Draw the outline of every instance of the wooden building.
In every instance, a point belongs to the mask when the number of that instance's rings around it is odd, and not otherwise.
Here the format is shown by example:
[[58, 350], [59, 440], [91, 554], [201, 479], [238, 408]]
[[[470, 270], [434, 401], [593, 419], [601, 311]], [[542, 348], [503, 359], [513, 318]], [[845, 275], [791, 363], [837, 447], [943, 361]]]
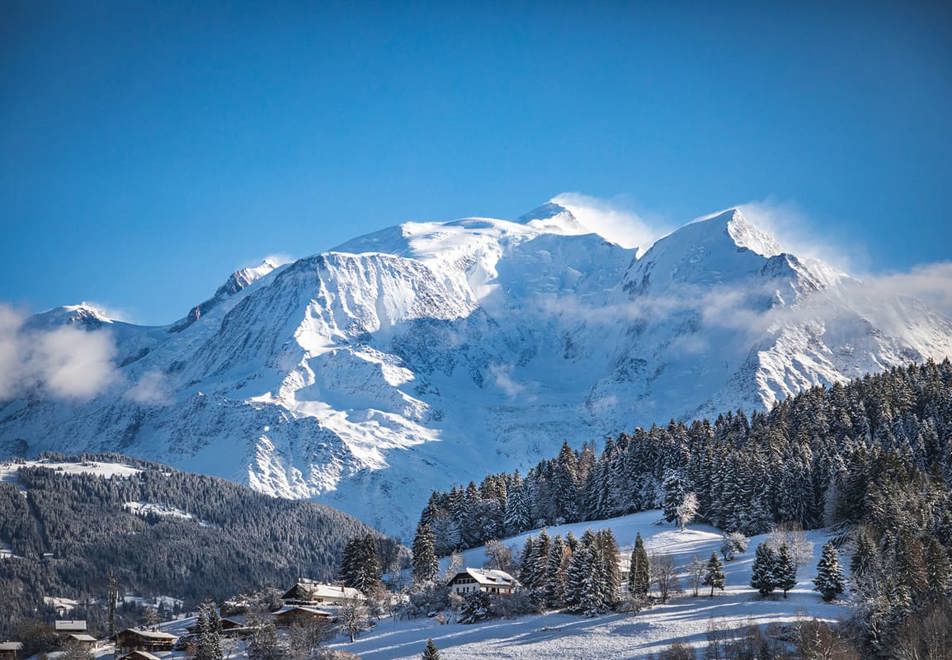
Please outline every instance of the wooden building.
[[119, 632], [116, 636], [117, 652], [144, 651], [171, 651], [178, 638], [166, 632], [130, 628]]
[[365, 597], [359, 590], [348, 587], [320, 583], [303, 577], [281, 597], [286, 606], [299, 605], [307, 606], [338, 605], [355, 600], [364, 601]]
[[18, 654], [23, 649], [23, 643], [12, 641], [0, 641], [0, 660], [17, 660]]
[[158, 657], [146, 651], [134, 650], [120, 657], [120, 660], [160, 660]]
[[88, 650], [92, 649], [97, 645], [98, 641], [96, 638], [86, 633], [70, 633], [65, 636], [65, 638], [75, 643]]
[[333, 617], [332, 613], [328, 611], [306, 606], [292, 605], [294, 606], [287, 606], [275, 612], [275, 625], [279, 627], [289, 627], [297, 623], [309, 623], [326, 621], [329, 622]]

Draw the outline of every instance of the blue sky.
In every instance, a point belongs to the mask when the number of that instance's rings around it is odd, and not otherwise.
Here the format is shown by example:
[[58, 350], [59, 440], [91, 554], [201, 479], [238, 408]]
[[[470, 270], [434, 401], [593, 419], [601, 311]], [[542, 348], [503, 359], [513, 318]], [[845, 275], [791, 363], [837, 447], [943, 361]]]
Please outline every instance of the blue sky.
[[797, 209], [801, 232], [853, 254], [867, 270], [888, 271], [949, 259], [952, 162], [952, 12], [947, 5], [768, 3], [761, 4], [496, 2], [482, 3], [313, 3], [55, 2], [10, 0], [0, 6], [0, 300], [31, 310], [92, 299], [142, 322], [170, 322], [207, 295], [236, 267], [272, 253], [304, 256], [368, 231], [410, 219], [448, 219], [469, 215], [516, 216], [560, 192], [578, 191], [640, 213], [666, 227], [736, 203], [765, 200]]

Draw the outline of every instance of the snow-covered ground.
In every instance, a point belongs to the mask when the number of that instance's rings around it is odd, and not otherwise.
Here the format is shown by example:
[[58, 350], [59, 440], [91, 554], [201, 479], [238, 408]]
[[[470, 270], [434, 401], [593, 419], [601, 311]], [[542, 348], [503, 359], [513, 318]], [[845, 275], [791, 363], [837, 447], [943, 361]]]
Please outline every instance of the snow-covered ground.
[[[725, 565], [726, 589], [713, 597], [693, 597], [685, 576], [681, 576], [685, 595], [637, 614], [609, 614], [591, 619], [557, 612], [508, 620], [496, 620], [470, 625], [451, 623], [442, 625], [433, 619], [424, 618], [405, 621], [385, 620], [352, 643], [338, 643], [333, 646], [358, 653], [363, 660], [419, 657], [428, 637], [433, 639], [444, 658], [641, 658], [657, 653], [676, 642], [704, 647], [709, 627], [735, 631], [752, 624], [763, 625], [789, 623], [804, 617], [832, 621], [845, 619], [849, 612], [843, 604], [826, 604], [812, 588], [819, 553], [828, 535], [821, 530], [806, 533], [813, 546], [813, 558], [799, 569], [797, 587], [784, 599], [779, 593], [763, 600], [749, 585], [755, 548], [766, 536], [752, 537], [747, 551]], [[625, 555], [630, 552], [636, 533], [642, 533], [649, 554], [670, 555], [682, 566], [695, 555], [705, 559], [720, 546], [721, 534], [708, 525], [691, 525], [681, 533], [668, 524], [657, 525], [661, 511], [650, 511], [617, 518], [548, 528], [549, 535], [573, 533], [579, 536], [586, 529], [612, 529]], [[481, 566], [485, 558], [484, 549], [474, 548], [463, 553], [465, 565]], [[519, 551], [528, 533], [503, 541]]]
[[117, 463], [88, 461], [84, 462], [62, 462], [43, 460], [30, 460], [26, 461], [10, 461], [0, 463], [0, 481], [5, 481], [13, 483], [17, 483], [17, 473], [21, 468], [34, 467], [41, 467], [72, 475], [87, 474], [101, 476], [107, 478], [133, 476], [140, 473], [140, 469], [125, 464]]

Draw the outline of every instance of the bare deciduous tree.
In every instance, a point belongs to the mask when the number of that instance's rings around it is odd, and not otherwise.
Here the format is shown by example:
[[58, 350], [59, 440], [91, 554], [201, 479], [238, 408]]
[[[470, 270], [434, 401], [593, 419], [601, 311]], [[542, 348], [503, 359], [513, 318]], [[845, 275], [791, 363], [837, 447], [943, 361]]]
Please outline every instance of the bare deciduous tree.
[[768, 547], [775, 552], [779, 552], [781, 546], [786, 544], [793, 560], [798, 569], [808, 563], [813, 557], [814, 544], [808, 540], [801, 525], [797, 522], [785, 522], [774, 525], [769, 534], [767, 540]]
[[662, 602], [666, 602], [672, 593], [680, 593], [681, 589], [676, 570], [676, 565], [674, 560], [671, 556], [665, 555], [652, 555], [650, 562], [652, 581], [658, 588], [659, 596]]
[[696, 597], [699, 595], [699, 588], [702, 584], [707, 567], [707, 563], [695, 554], [687, 566], [689, 578], [693, 589], [693, 596]]

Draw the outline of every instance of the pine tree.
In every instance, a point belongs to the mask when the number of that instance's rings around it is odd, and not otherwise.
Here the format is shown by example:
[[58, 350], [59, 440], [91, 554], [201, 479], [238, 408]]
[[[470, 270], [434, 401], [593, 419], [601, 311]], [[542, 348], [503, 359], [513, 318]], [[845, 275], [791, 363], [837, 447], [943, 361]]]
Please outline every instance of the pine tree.
[[844, 591], [844, 577], [838, 559], [836, 550], [832, 542], [827, 542], [822, 549], [821, 557], [817, 566], [817, 574], [814, 580], [815, 590], [819, 591], [825, 601], [830, 601]]
[[952, 566], [948, 555], [946, 551], [935, 537], [930, 537], [925, 550], [928, 579], [928, 591], [933, 598], [938, 599], [948, 594], [950, 589], [952, 577]]
[[565, 603], [569, 610], [575, 612], [584, 612], [590, 604], [591, 588], [590, 577], [593, 571], [594, 566], [592, 549], [583, 536], [578, 542], [575, 550], [572, 554], [566, 574]]
[[432, 639], [428, 639], [424, 651], [422, 655], [422, 660], [440, 660], [440, 655], [438, 650]]
[[618, 564], [618, 546], [613, 533], [610, 529], [605, 529], [598, 532], [595, 537], [596, 559], [595, 572], [597, 583], [599, 602], [602, 609], [612, 609], [617, 606], [620, 581], [620, 574]]
[[536, 542], [534, 537], [528, 536], [525, 541], [520, 561], [519, 580], [525, 590], [531, 590], [535, 588], [537, 576], [537, 561], [538, 555], [535, 548]]
[[878, 562], [878, 550], [876, 545], [867, 531], [861, 528], [858, 531], [856, 538], [856, 549], [851, 559], [850, 568], [851, 574], [856, 577], [862, 577], [877, 566]]
[[195, 660], [222, 660], [223, 654], [221, 647], [220, 626], [220, 621], [214, 604], [205, 602], [200, 606], [198, 618], [198, 643], [195, 655]]
[[561, 608], [564, 603], [565, 581], [565, 562], [566, 548], [561, 536], [556, 536], [551, 545], [547, 561], [545, 579], [545, 603], [548, 608]]
[[414, 581], [419, 584], [432, 581], [436, 576], [439, 567], [434, 548], [435, 543], [433, 534], [428, 524], [419, 523], [412, 546], [412, 569]]
[[504, 524], [508, 534], [513, 535], [523, 532], [531, 527], [531, 513], [527, 489], [517, 471], [509, 489], [504, 518]]
[[667, 522], [673, 522], [677, 520], [678, 512], [678, 508], [682, 505], [686, 492], [685, 484], [680, 473], [672, 470], [667, 473], [662, 484], [664, 495], [663, 505], [664, 517]]
[[784, 598], [787, 598], [787, 592], [796, 586], [797, 582], [796, 575], [797, 571], [797, 567], [793, 559], [788, 545], [784, 542], [780, 547], [776, 557], [776, 564], [774, 573], [775, 579], [775, 586], [783, 591]]
[[775, 554], [769, 546], [765, 543], [761, 543], [756, 549], [755, 560], [753, 565], [750, 586], [758, 590], [763, 598], [771, 593], [776, 586], [776, 579], [774, 573], [776, 562]]
[[650, 587], [650, 570], [649, 561], [641, 535], [637, 532], [635, 543], [632, 552], [629, 570], [628, 585], [629, 592], [633, 598], [642, 601], [646, 600]]
[[723, 591], [725, 584], [725, 576], [723, 572], [723, 566], [716, 554], [712, 552], [711, 558], [708, 560], [706, 572], [704, 576], [703, 585], [711, 587], [710, 597], [713, 598], [715, 588], [719, 589]]

